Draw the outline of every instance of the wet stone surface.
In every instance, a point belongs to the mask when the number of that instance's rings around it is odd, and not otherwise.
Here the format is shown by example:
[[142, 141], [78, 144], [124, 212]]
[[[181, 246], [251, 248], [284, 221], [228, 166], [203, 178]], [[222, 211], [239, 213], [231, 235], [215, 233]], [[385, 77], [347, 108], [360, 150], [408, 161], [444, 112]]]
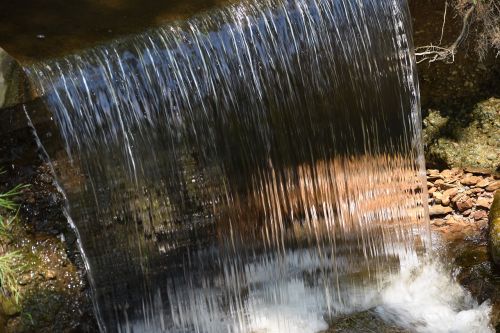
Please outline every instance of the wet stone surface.
[[410, 333], [410, 331], [398, 327], [384, 321], [377, 316], [375, 312], [371, 311], [364, 311], [355, 314], [336, 318], [329, 323], [330, 328], [327, 330], [320, 333], [352, 333], [367, 332], [390, 333]]
[[[12, 302], [10, 295], [0, 295], [0, 332], [97, 332], [97, 327], [94, 319], [85, 270], [76, 242], [76, 238], [61, 210], [64, 203], [62, 195], [55, 188], [49, 167], [37, 159], [28, 159], [32, 162], [27, 163], [24, 155], [33, 156], [32, 143], [25, 142], [18, 146], [18, 153], [14, 152], [7, 146], [0, 145], [2, 156], [18, 156], [12, 163], [2, 163], [6, 172], [0, 176], [0, 192], [7, 190], [18, 184], [29, 184], [15, 200], [20, 206], [17, 220], [14, 225], [8, 244], [2, 244], [5, 251], [17, 251], [21, 256], [15, 269], [15, 274], [21, 297], [18, 303]], [[16, 135], [12, 135], [8, 142]]]

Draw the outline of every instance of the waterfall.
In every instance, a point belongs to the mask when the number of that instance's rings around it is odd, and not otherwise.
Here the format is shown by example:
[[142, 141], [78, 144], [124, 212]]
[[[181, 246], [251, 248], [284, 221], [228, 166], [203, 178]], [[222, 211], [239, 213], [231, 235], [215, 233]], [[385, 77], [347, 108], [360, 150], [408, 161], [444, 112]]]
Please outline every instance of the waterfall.
[[408, 8], [405, 0], [267, 0], [240, 2], [69, 56], [40, 63], [26, 69], [37, 94], [53, 117], [58, 145], [44, 143], [68, 202], [68, 214], [77, 229], [86, 258], [102, 332], [315, 332], [327, 328], [325, 318], [365, 307], [391, 274], [419, 262], [429, 243], [425, 178], [422, 152], [419, 101]]

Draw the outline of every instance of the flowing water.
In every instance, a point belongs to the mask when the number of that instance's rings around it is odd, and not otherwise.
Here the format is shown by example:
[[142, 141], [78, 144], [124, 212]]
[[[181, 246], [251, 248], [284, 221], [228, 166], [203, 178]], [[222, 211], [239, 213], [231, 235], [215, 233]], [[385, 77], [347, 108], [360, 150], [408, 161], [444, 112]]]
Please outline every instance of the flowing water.
[[[413, 329], [424, 319], [430, 323], [422, 330], [439, 326], [414, 310], [407, 301], [397, 305], [398, 283], [422, 285], [416, 276], [398, 275], [419, 265], [429, 244], [425, 179], [420, 131], [419, 101], [407, 3], [402, 0], [268, 0], [235, 4], [74, 55], [34, 65], [26, 69], [38, 94], [52, 113], [66, 152], [47, 151], [68, 201], [68, 217], [78, 231], [94, 295], [96, 312], [102, 332], [317, 332], [327, 328], [327, 320], [339, 314], [375, 307], [381, 317]], [[471, 321], [483, 327], [488, 307], [472, 309]], [[449, 313], [448, 322], [463, 309], [474, 307], [469, 299]], [[454, 306], [460, 296], [429, 304]]]

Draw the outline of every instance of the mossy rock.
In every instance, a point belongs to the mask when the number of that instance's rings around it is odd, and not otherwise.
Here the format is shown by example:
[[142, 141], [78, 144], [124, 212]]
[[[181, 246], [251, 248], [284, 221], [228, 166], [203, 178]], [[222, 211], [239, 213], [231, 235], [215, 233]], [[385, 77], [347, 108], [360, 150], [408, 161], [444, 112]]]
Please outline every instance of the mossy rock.
[[424, 130], [423, 132], [427, 164], [431, 167], [438, 167], [449, 168], [453, 167], [464, 168], [479, 168], [494, 172], [500, 170], [500, 116], [500, 98], [491, 98], [477, 104], [472, 108], [467, 107], [461, 110], [430, 110], [423, 123]]
[[500, 267], [500, 191], [497, 191], [495, 194], [493, 203], [490, 210], [489, 217], [489, 242], [490, 254], [493, 262], [496, 266]]

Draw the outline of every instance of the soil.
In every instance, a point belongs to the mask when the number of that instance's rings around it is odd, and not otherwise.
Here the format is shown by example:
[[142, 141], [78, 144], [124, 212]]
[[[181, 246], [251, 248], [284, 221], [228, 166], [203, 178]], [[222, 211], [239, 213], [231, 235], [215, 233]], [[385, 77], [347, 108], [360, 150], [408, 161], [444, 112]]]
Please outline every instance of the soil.
[[16, 199], [20, 206], [18, 217], [13, 229], [11, 240], [6, 246], [8, 251], [19, 251], [22, 257], [16, 271], [21, 297], [18, 304], [10, 304], [8, 311], [0, 311], [0, 332], [98, 332], [94, 318], [84, 266], [77, 244], [75, 235], [69, 226], [63, 213], [64, 201], [62, 195], [56, 190], [49, 166], [38, 158], [38, 151], [34, 140], [28, 140], [32, 135], [27, 127], [7, 133], [0, 132], [0, 165], [4, 167], [6, 172], [0, 176], [0, 193], [18, 184], [29, 185]]

